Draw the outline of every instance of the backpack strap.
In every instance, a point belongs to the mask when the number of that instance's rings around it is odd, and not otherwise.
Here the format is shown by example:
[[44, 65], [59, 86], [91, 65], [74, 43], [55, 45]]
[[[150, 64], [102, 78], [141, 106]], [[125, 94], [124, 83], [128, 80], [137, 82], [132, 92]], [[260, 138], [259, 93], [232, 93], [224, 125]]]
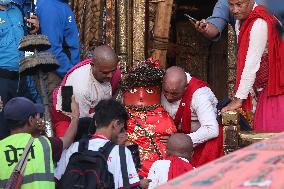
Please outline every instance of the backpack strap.
[[79, 140], [78, 152], [82, 152], [88, 150], [89, 140], [89, 138], [87, 137], [83, 137], [83, 138]]
[[111, 151], [112, 151], [113, 147], [117, 144], [115, 144], [111, 141], [108, 141], [103, 147], [99, 148], [99, 151], [104, 154], [105, 158], [106, 157], [107, 160], [109, 156]]
[[126, 160], [125, 147], [123, 146], [119, 146], [119, 153], [120, 159], [121, 169], [123, 181], [123, 184], [124, 188], [129, 189], [130, 187], [129, 179], [128, 174]]

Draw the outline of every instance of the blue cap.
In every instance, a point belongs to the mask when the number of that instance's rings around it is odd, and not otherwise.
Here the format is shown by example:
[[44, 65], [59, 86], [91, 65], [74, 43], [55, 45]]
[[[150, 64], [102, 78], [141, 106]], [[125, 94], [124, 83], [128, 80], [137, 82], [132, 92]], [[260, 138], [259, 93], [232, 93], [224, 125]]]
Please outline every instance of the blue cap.
[[44, 109], [43, 105], [34, 103], [30, 100], [24, 97], [16, 97], [9, 100], [4, 107], [4, 118], [7, 119], [18, 121], [23, 121], [29, 118], [29, 116], [30, 116], [37, 113], [44, 113], [45, 109]]

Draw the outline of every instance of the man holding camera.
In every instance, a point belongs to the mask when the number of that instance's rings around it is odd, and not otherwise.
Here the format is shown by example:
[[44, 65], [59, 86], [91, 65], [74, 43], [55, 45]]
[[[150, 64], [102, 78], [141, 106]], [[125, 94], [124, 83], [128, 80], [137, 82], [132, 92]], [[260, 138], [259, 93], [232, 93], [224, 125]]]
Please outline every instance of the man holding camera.
[[[0, 91], [0, 95], [4, 105], [6, 104], [6, 102], [17, 95], [19, 83], [19, 73], [18, 75], [19, 68], [19, 64], [20, 60], [23, 55], [18, 49], [19, 42], [24, 35], [24, 21], [22, 13], [20, 9], [9, 0], [0, 0], [0, 62], [0, 84], [1, 86]], [[5, 122], [3, 118], [3, 114], [4, 113], [0, 112], [0, 139], [6, 137], [9, 133], [8, 129], [5, 126]], [[26, 19], [26, 22], [31, 23], [34, 29], [29, 32], [33, 34], [37, 32], [39, 28], [39, 23], [36, 16], [34, 16], [29, 19]]]
[[95, 48], [92, 59], [88, 59], [73, 67], [69, 71], [65, 76], [60, 87], [55, 89], [53, 93], [53, 100], [51, 112], [53, 125], [56, 135], [57, 136], [63, 136], [65, 132], [69, 125], [70, 119], [68, 116], [64, 115], [64, 111], [62, 111], [62, 104], [65, 104], [62, 101], [62, 86], [73, 86], [73, 93], [76, 99], [80, 106], [80, 117], [92, 117], [95, 112], [95, 107], [100, 100], [108, 99], [112, 97], [112, 88], [110, 82], [112, 78], [117, 67], [118, 62], [118, 58], [114, 50], [107, 45], [103, 45]]

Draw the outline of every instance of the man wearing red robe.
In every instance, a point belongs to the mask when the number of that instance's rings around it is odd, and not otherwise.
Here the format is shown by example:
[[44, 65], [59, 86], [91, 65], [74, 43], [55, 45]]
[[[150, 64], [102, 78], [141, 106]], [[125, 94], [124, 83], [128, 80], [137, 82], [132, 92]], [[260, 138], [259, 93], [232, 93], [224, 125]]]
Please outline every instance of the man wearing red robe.
[[121, 87], [123, 91], [123, 102], [125, 105], [130, 117], [127, 123], [127, 127], [128, 141], [132, 144], [138, 144], [139, 146], [140, 155], [142, 166], [138, 174], [143, 177], [147, 177], [150, 168], [153, 162], [160, 159], [164, 159], [166, 146], [162, 139], [163, 136], [170, 136], [171, 134], [176, 132], [176, 127], [172, 118], [164, 109], [161, 105], [161, 83], [164, 72], [159, 68], [159, 62], [149, 59], [141, 63], [126, 75], [121, 84]]
[[212, 91], [208, 88], [206, 83], [195, 78], [179, 67], [174, 66], [167, 69], [163, 81], [163, 85], [162, 104], [164, 107], [174, 119], [179, 131], [189, 135], [193, 141], [194, 149], [194, 153], [192, 159], [192, 166], [198, 167], [223, 155], [223, 136], [222, 127], [219, 127], [217, 120], [217, 111], [216, 106], [218, 101]]
[[252, 0], [229, 0], [230, 10], [237, 20], [235, 26], [238, 38], [238, 52], [237, 75], [235, 88], [236, 92], [235, 98], [232, 102], [222, 109], [222, 112], [238, 109], [242, 107], [244, 111], [250, 113], [252, 109], [252, 98], [250, 94], [253, 89], [255, 94], [256, 92], [257, 102], [254, 120], [254, 128], [256, 131], [279, 132], [284, 130], [283, 124], [284, 120], [284, 69], [283, 48], [281, 51], [281, 38], [276, 29], [276, 27], [279, 23], [275, 16], [272, 15], [267, 12], [264, 6], [258, 5]]

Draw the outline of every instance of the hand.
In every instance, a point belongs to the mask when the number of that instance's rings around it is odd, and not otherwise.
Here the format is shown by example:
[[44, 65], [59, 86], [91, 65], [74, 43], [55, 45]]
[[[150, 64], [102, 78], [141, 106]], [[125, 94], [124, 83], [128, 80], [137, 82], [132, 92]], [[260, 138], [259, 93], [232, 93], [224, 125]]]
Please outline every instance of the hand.
[[76, 96], [72, 95], [71, 108], [71, 117], [79, 119], [80, 114], [79, 109], [79, 104], [76, 102], [75, 97]]
[[198, 31], [204, 36], [207, 38], [212, 40], [212, 39], [216, 38], [220, 31], [219, 30], [216, 26], [208, 22], [204, 19], [200, 20], [202, 21], [197, 21], [194, 25], [197, 31]]
[[161, 142], [165, 143], [166, 144], [170, 136], [161, 136], [160, 138]]
[[149, 187], [149, 183], [153, 180], [149, 179], [144, 179], [140, 180], [140, 185], [139, 186], [143, 189], [147, 189]]
[[29, 19], [25, 18], [25, 20], [29, 23], [31, 23], [34, 28], [34, 29], [29, 32], [31, 34], [36, 34], [39, 30], [39, 21], [37, 16], [33, 15], [31, 15], [31, 17]]
[[235, 98], [235, 99], [231, 101], [228, 105], [223, 108], [222, 107], [221, 113], [229, 111], [235, 110], [241, 107], [242, 105], [243, 100], [241, 99]]
[[119, 133], [118, 135], [117, 144], [120, 145], [126, 145], [127, 141], [127, 135], [124, 131], [123, 133]]
[[197, 30], [201, 33], [205, 33], [207, 30], [207, 26], [208, 24], [206, 20], [204, 19], [200, 20], [202, 21], [197, 21], [194, 25]]

